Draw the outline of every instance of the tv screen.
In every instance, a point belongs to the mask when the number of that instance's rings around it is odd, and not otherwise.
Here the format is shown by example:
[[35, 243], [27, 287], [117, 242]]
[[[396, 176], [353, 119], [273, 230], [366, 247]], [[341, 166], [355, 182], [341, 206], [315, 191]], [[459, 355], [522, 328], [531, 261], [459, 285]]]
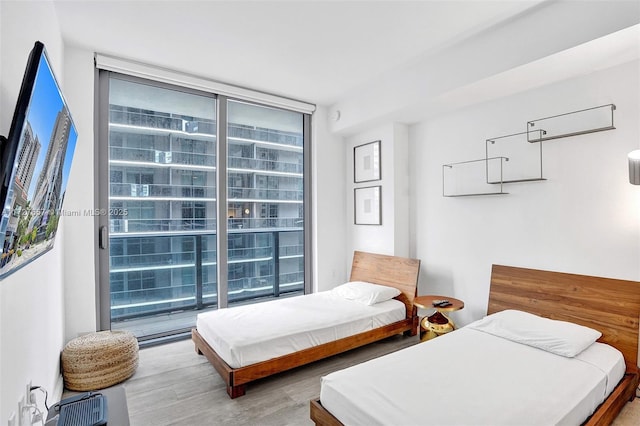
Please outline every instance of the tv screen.
[[4, 237], [0, 260], [0, 279], [45, 253], [53, 247], [62, 205], [77, 137], [76, 129], [48, 59], [44, 45], [37, 41], [29, 56], [8, 136], [1, 147], [0, 182], [0, 205], [4, 206], [0, 222], [0, 235]]

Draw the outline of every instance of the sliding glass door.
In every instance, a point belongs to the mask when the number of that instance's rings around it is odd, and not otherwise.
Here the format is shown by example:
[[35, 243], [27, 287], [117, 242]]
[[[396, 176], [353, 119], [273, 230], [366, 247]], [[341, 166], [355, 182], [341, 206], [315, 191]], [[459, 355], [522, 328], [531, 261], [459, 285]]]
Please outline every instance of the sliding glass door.
[[105, 214], [97, 217], [100, 234], [99, 264], [100, 270], [100, 329], [129, 329], [142, 340], [170, 336], [189, 331], [195, 324], [195, 316], [199, 311], [243, 303], [251, 303], [305, 292], [305, 214], [305, 136], [308, 132], [309, 117], [301, 113], [263, 106], [101, 71], [99, 82], [99, 135], [97, 145], [99, 175], [99, 206]]
[[227, 110], [228, 118], [227, 133], [228, 261], [228, 300], [231, 305], [261, 298], [304, 293], [304, 161], [303, 114], [236, 101], [229, 101]]

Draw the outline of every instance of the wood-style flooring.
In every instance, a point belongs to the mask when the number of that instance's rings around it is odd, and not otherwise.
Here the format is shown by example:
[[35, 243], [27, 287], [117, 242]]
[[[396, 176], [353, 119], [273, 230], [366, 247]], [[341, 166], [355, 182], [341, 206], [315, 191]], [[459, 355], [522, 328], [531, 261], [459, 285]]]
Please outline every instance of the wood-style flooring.
[[[131, 426], [190, 425], [312, 425], [309, 416], [309, 400], [318, 396], [320, 391], [320, 376], [417, 343], [418, 337], [404, 337], [399, 335], [343, 354], [249, 384], [245, 396], [232, 400], [227, 396], [224, 383], [205, 358], [196, 354], [191, 340], [187, 340], [141, 349], [139, 366], [134, 376], [122, 384], [126, 390]], [[640, 425], [640, 398], [636, 398], [633, 402], [626, 405], [613, 426]]]
[[197, 355], [191, 340], [187, 340], [141, 349], [139, 366], [133, 377], [122, 384], [126, 390], [131, 426], [194, 425], [314, 425], [309, 418], [309, 400], [319, 397], [321, 376], [417, 343], [418, 337], [406, 337], [398, 335], [367, 346], [248, 384], [245, 396], [231, 400], [227, 395], [225, 384], [204, 356]]

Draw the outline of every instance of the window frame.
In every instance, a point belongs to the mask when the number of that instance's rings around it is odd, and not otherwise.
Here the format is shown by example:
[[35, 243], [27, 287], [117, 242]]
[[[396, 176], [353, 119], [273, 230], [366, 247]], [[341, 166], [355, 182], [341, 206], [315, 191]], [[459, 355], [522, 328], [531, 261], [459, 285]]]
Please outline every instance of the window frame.
[[[94, 121], [95, 125], [94, 158], [94, 168], [96, 187], [94, 203], [97, 211], [109, 211], [109, 85], [111, 76], [129, 82], [151, 85], [156, 87], [209, 97], [216, 99], [216, 121], [217, 127], [216, 150], [217, 163], [216, 167], [217, 191], [216, 197], [217, 231], [217, 279], [218, 293], [217, 308], [228, 307], [228, 225], [226, 220], [228, 207], [227, 186], [227, 152], [229, 145], [227, 137], [227, 106], [229, 101], [237, 101], [261, 106], [293, 111], [303, 114], [303, 184], [304, 286], [303, 291], [305, 295], [313, 290], [312, 276], [312, 213], [311, 194], [312, 182], [311, 169], [312, 160], [311, 137], [312, 109], [305, 111], [280, 105], [271, 105], [254, 101], [249, 98], [231, 97], [212, 91], [194, 89], [187, 84], [184, 86], [171, 84], [151, 78], [132, 75], [97, 66], [95, 73], [96, 80]], [[95, 250], [96, 268], [96, 330], [111, 330], [111, 309], [109, 247], [109, 215], [95, 215], [95, 229], [98, 236], [98, 243]], [[308, 109], [308, 104], [298, 103], [304, 107]], [[174, 335], [172, 331], [165, 335]], [[295, 106], [297, 101], [291, 101]], [[153, 337], [163, 337], [161, 334]], [[126, 180], [124, 173], [122, 179]]]

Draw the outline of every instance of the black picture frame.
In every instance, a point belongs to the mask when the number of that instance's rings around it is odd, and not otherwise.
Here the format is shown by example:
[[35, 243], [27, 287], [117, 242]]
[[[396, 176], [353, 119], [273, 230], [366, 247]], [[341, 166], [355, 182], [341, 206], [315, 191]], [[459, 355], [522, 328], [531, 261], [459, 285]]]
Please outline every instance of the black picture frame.
[[378, 186], [374, 186], [358, 188], [354, 188], [354, 225], [382, 225], [382, 205], [381, 200], [382, 192], [382, 188], [379, 184]]
[[358, 183], [374, 181], [381, 179], [381, 140], [371, 142], [353, 147], [354, 153], [354, 183]]

